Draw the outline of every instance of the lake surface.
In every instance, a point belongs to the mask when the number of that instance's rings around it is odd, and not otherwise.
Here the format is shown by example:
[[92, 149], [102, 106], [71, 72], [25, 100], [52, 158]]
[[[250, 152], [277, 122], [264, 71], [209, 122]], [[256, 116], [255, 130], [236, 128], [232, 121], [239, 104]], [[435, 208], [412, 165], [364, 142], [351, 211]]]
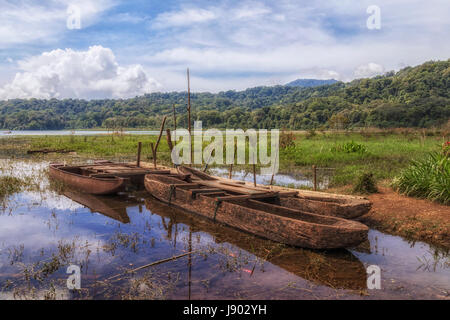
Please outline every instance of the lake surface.
[[[450, 299], [450, 263], [448, 251], [439, 249], [420, 242], [413, 242], [370, 229], [369, 243], [350, 250], [317, 251], [288, 247], [222, 226], [164, 205], [148, 196], [145, 192], [111, 197], [98, 197], [79, 194], [69, 190], [59, 191], [47, 181], [47, 163], [28, 160], [0, 160], [0, 175], [15, 175], [30, 178], [32, 183], [39, 185], [5, 199], [0, 212], [0, 299], [24, 298], [93, 299], [338, 299], [395, 299], [399, 298], [430, 299]], [[81, 292], [73, 293], [66, 288], [67, 267], [72, 264], [80, 266], [82, 274]], [[368, 290], [366, 269], [370, 264], [381, 267], [381, 290]], [[169, 258], [174, 256], [180, 257], [130, 273], [126, 271]]]
[[[0, 137], [2, 136], [6, 137], [11, 136], [35, 136], [58, 135], [69, 135], [82, 136], [101, 135], [110, 134], [114, 131], [100, 130], [13, 130], [10, 132], [6, 130], [2, 130], [4, 131], [0, 131]], [[159, 135], [159, 131], [145, 130], [140, 131], [138, 130], [131, 130], [129, 131], [123, 131], [120, 133], [129, 134], [136, 134], [155, 135]]]

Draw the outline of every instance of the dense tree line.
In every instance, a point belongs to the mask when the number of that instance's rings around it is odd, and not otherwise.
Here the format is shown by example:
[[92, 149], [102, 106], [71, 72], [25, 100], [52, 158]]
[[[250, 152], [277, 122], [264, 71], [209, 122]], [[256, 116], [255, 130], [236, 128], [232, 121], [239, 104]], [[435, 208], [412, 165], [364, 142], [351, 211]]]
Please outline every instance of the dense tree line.
[[[278, 86], [253, 88], [242, 91], [228, 91], [215, 94], [209, 93], [193, 93], [191, 97], [193, 113], [193, 119], [203, 120], [203, 127], [234, 128], [277, 128], [300, 129], [323, 128], [343, 128], [368, 126], [387, 127], [425, 127], [436, 126], [447, 122], [450, 117], [450, 60], [445, 61], [428, 62], [416, 67], [408, 67], [396, 73], [392, 72], [370, 79], [360, 79], [347, 83], [340, 82], [328, 85], [312, 87]], [[84, 100], [80, 99], [49, 100], [35, 99], [14, 99], [0, 102], [0, 128], [9, 129], [64, 129], [87, 128], [158, 128], [163, 116], [172, 114], [172, 105], [176, 107], [178, 127], [187, 127], [186, 102], [186, 92], [172, 92], [170, 93], [154, 93], [129, 99]], [[168, 125], [173, 120], [170, 115]]]

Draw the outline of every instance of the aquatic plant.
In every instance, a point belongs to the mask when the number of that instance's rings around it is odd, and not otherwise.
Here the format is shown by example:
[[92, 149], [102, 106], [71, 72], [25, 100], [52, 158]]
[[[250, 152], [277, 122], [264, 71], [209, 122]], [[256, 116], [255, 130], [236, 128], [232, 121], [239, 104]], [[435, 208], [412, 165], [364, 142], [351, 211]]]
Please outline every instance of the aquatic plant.
[[19, 192], [25, 184], [25, 183], [26, 182], [19, 178], [11, 176], [0, 176], [0, 199], [2, 199], [9, 195]]

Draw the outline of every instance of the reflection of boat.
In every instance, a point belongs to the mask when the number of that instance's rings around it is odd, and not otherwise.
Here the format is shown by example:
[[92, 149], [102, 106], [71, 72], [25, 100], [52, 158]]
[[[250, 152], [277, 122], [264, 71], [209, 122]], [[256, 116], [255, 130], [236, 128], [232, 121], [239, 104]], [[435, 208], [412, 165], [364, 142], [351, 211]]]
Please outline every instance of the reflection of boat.
[[167, 231], [168, 237], [172, 238], [172, 226], [181, 223], [189, 226], [191, 232], [206, 232], [214, 236], [217, 243], [229, 243], [258, 257], [302, 278], [317, 284], [339, 289], [363, 290], [366, 286], [366, 272], [363, 264], [350, 252], [346, 250], [317, 251], [292, 247], [259, 238], [222, 225], [215, 224], [206, 219], [187, 214], [183, 211], [166, 205], [153, 199], [147, 199], [145, 203], [147, 208], [152, 212], [169, 219]]
[[250, 187], [262, 191], [272, 191], [284, 193], [291, 193], [290, 197], [282, 197], [276, 200], [276, 204], [290, 208], [323, 215], [335, 216], [347, 219], [354, 219], [368, 212], [371, 207], [371, 202], [363, 197], [355, 196], [334, 194], [307, 190], [301, 190], [277, 186], [254, 185], [249, 182], [239, 181], [215, 176], [211, 176], [194, 169], [186, 167], [182, 167], [183, 172], [187, 172], [192, 174], [194, 178], [203, 179], [214, 180], [219, 183], [225, 185], [229, 185], [237, 187]]
[[368, 227], [356, 221], [347, 220], [336, 217], [319, 215], [284, 207], [275, 204], [254, 200], [271, 199], [280, 197], [280, 193], [276, 192], [261, 191], [253, 188], [240, 188], [230, 185], [224, 185], [212, 180], [191, 179], [189, 175], [150, 174], [145, 176], [145, 187], [150, 194], [161, 201], [165, 202], [183, 209], [253, 234], [275, 241], [295, 246], [318, 249], [335, 248], [342, 248], [355, 246], [367, 239]]
[[65, 191], [63, 194], [67, 197], [76, 202], [88, 208], [93, 212], [97, 212], [120, 222], [129, 224], [130, 220], [127, 214], [127, 207], [136, 205], [139, 203], [136, 201], [130, 201], [130, 199], [125, 197], [111, 196], [99, 196], [82, 193], [75, 192], [71, 191]]

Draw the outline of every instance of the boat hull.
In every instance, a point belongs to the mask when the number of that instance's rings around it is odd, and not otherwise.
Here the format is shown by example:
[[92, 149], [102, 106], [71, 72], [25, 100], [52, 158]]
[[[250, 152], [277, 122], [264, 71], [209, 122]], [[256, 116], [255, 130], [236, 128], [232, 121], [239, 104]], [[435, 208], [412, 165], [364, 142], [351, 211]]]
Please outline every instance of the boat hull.
[[50, 177], [76, 189], [79, 191], [90, 194], [99, 195], [103, 195], [114, 194], [124, 190], [126, 185], [126, 180], [122, 178], [118, 177], [104, 178], [96, 178], [79, 174], [72, 172], [67, 171], [65, 166], [56, 164], [51, 164], [49, 168], [49, 173]]
[[238, 229], [264, 238], [294, 246], [315, 249], [327, 249], [353, 247], [367, 240], [368, 228], [359, 222], [308, 213], [250, 199], [244, 200], [237, 200], [217, 201], [220, 197], [209, 196], [205, 194], [199, 194], [193, 197], [191, 192], [181, 186], [174, 188], [170, 185], [180, 185], [180, 180], [174, 178], [152, 175], [147, 175], [145, 179], [145, 187], [150, 194], [157, 199], [168, 204]]
[[[304, 211], [321, 215], [333, 216], [348, 219], [355, 219], [369, 212], [371, 208], [372, 204], [369, 200], [363, 197], [357, 196], [335, 194], [315, 191], [301, 190], [278, 186], [269, 186], [258, 184], [255, 187], [261, 190], [280, 192], [290, 192], [296, 194], [289, 197], [284, 197], [276, 204], [293, 209]], [[180, 169], [184, 172], [188, 172], [200, 179], [204, 179], [207, 175], [211, 179], [224, 184], [240, 184], [241, 186], [254, 187], [253, 183], [235, 180], [214, 176], [209, 176], [204, 173], [192, 168], [183, 167]]]

